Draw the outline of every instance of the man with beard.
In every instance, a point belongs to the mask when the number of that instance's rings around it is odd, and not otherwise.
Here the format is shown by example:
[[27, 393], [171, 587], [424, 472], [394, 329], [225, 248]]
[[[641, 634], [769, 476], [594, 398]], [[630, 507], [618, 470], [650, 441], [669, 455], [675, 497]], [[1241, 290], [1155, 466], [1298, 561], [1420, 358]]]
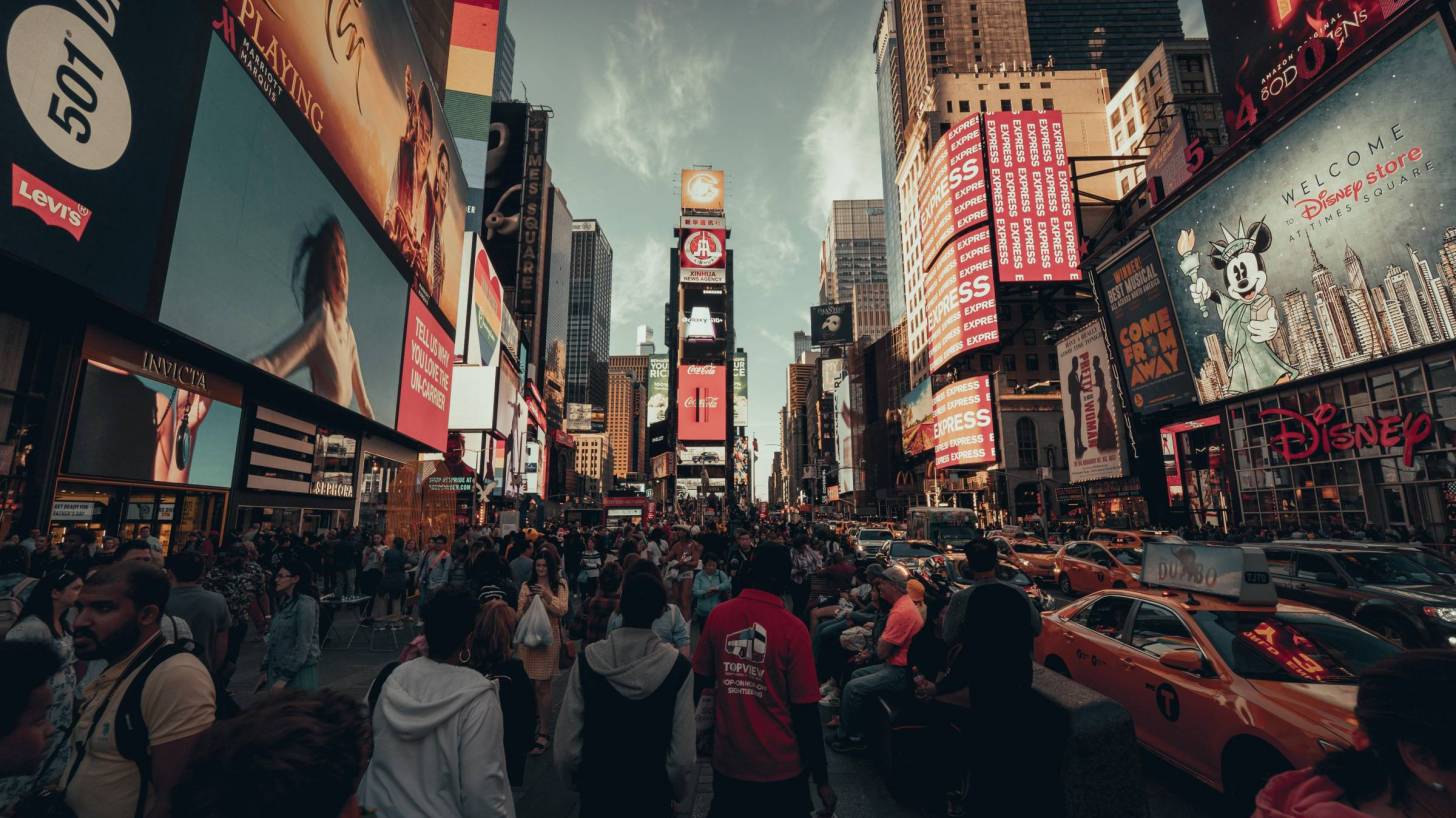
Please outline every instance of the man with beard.
[[186, 767], [196, 742], [215, 720], [215, 690], [207, 669], [197, 657], [166, 641], [158, 628], [171, 590], [165, 572], [143, 561], [123, 561], [100, 569], [88, 579], [78, 601], [73, 638], [78, 658], [105, 661], [108, 667], [87, 690], [88, 700], [73, 733], [78, 750], [64, 785], [66, 802], [79, 818], [169, 818], [172, 791]]

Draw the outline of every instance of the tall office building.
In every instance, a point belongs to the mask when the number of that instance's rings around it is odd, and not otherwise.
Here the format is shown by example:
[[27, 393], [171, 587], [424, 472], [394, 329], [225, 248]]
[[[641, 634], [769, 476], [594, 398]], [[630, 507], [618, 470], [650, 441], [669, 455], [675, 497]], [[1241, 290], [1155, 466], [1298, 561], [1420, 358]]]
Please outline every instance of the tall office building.
[[1036, 62], [1055, 65], [1057, 69], [1106, 69], [1111, 87], [1119, 89], [1153, 51], [1160, 41], [1182, 39], [1183, 30], [1178, 0], [1101, 0], [1092, 4], [1086, 0], [1024, 0], [1031, 52]]
[[795, 362], [801, 362], [804, 355], [811, 351], [811, 337], [806, 333], [802, 331], [795, 331], [793, 338], [793, 358]]
[[838, 200], [833, 203], [820, 253], [820, 303], [851, 303], [855, 284], [882, 284], [887, 282], [885, 242], [885, 210], [883, 199], [867, 200]]
[[502, 0], [501, 9], [501, 24], [499, 28], [496, 50], [496, 60], [494, 69], [493, 92], [495, 97], [501, 99], [511, 99], [513, 91], [513, 72], [516, 41], [508, 26], [504, 23], [506, 3]]
[[607, 432], [614, 454], [613, 471], [618, 478], [630, 474], [645, 476], [648, 471], [647, 442], [647, 415], [646, 408], [649, 353], [634, 355], [612, 355], [609, 360], [607, 419]]
[[567, 336], [566, 403], [586, 404], [605, 411], [607, 407], [613, 251], [598, 221], [588, 219], [573, 221], [572, 226], [571, 280]]
[[900, 202], [894, 182], [899, 160], [903, 153], [904, 108], [899, 45], [894, 26], [892, 3], [888, 0], [882, 9], [873, 46], [875, 60], [882, 190], [885, 212], [884, 216], [889, 309], [892, 324], [904, 315], [903, 278], [900, 253]]
[[654, 330], [646, 324], [637, 326], [636, 339], [637, 353], [640, 355], [651, 355], [656, 353], [656, 346], [654, 340]]
[[[1197, 140], [1210, 157], [1227, 145], [1222, 109], [1214, 76], [1210, 44], [1205, 38], [1161, 42], [1115, 92], [1107, 108], [1108, 123], [1114, 155], [1122, 156], [1174, 154], [1180, 160], [1176, 162], [1164, 160], [1157, 163], [1163, 177], [1164, 194], [1170, 194], [1190, 177], [1182, 158], [1178, 139]], [[1146, 181], [1146, 164], [1131, 163], [1116, 173], [1119, 195], [1124, 195]], [[1166, 138], [1172, 141], [1158, 151]]]

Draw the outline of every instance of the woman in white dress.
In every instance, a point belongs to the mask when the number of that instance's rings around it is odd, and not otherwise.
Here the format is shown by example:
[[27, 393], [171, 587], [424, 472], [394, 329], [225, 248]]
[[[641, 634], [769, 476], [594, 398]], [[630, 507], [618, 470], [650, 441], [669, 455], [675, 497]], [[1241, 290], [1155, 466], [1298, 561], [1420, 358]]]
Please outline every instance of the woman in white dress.
[[313, 392], [347, 408], [357, 401], [358, 411], [366, 417], [374, 417], [365, 386], [354, 331], [348, 319], [349, 277], [347, 250], [341, 225], [337, 218], [330, 216], [318, 231], [305, 239], [297, 256], [294, 274], [295, 284], [299, 286], [304, 323], [270, 352], [253, 360], [254, 366], [286, 379], [306, 365], [310, 375]]

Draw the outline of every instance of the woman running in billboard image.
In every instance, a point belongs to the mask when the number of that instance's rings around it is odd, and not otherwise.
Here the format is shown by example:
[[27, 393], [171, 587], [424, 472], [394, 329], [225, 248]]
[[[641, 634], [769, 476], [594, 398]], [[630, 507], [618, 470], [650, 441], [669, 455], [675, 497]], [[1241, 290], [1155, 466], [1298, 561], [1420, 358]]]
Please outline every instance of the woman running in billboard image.
[[304, 238], [295, 261], [293, 279], [298, 288], [304, 323], [270, 352], [253, 360], [254, 365], [286, 380], [305, 365], [308, 369], [313, 392], [347, 408], [357, 401], [358, 411], [366, 417], [374, 417], [365, 386], [354, 331], [348, 319], [349, 278], [348, 259], [343, 230], [337, 218], [330, 215], [316, 232]]

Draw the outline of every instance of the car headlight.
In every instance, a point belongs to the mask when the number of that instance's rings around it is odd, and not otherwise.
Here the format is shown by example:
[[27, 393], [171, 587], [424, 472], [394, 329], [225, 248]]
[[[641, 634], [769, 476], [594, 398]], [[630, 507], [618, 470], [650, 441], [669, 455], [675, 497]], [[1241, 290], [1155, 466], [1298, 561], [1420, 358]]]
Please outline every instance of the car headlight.
[[1423, 612], [1426, 616], [1437, 619], [1448, 624], [1456, 624], [1456, 607], [1434, 607], [1428, 606], [1423, 608]]

